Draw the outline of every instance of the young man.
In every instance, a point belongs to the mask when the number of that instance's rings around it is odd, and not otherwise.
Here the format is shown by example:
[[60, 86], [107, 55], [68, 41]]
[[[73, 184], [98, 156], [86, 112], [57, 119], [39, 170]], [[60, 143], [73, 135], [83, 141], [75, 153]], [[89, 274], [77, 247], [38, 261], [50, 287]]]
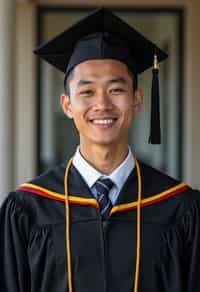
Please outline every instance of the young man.
[[137, 75], [149, 67], [155, 52], [161, 61], [166, 55], [137, 32], [107, 10], [100, 9], [37, 50], [38, 54], [64, 72], [66, 93], [61, 96], [61, 103], [64, 113], [75, 122], [80, 138], [80, 144], [73, 158], [68, 162], [19, 187], [16, 191], [10, 194], [1, 209], [0, 226], [1, 235], [0, 240], [1, 266], [0, 291], [14, 292], [62, 292], [66, 291], [85, 292], [138, 292], [183, 292], [200, 291], [200, 231], [199, 227], [200, 213], [199, 194], [186, 185], [167, 176], [135, 159], [128, 145], [128, 131], [133, 118], [141, 108], [143, 99], [143, 92], [137, 89]]

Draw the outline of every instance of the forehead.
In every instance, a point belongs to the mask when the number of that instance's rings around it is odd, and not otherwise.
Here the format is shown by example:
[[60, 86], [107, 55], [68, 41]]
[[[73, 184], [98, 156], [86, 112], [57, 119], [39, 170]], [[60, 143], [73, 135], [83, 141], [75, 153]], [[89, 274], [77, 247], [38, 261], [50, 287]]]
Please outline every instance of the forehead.
[[117, 60], [111, 59], [98, 59], [96, 60], [91, 60], [85, 61], [79, 64], [74, 68], [73, 73], [73, 79], [81, 79], [86, 78], [99, 79], [103, 79], [111, 77], [123, 77], [125, 78], [129, 76], [129, 71], [127, 65]]

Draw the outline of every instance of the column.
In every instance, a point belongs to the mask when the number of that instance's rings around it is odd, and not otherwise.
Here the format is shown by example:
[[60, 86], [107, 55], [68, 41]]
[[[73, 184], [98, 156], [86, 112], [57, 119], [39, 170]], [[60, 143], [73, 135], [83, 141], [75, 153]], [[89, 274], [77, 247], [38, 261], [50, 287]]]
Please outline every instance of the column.
[[0, 204], [7, 193], [12, 189], [13, 185], [13, 134], [13, 124], [15, 116], [14, 105], [14, 93], [13, 89], [14, 79], [14, 67], [15, 45], [15, 1], [11, 0], [1, 0], [0, 5]]

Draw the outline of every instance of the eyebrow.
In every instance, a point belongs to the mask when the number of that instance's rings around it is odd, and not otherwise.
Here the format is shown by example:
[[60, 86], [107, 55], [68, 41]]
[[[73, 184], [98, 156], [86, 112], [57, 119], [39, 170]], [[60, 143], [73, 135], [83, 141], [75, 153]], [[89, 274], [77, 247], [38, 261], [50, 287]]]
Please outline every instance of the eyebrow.
[[112, 79], [107, 82], [112, 84], [113, 83], [121, 83], [125, 84], [128, 82], [122, 77], [118, 77], [113, 79]]
[[94, 83], [93, 81], [81, 79], [81, 80], [78, 81], [77, 86], [78, 87], [83, 86], [81, 85], [86, 85]]
[[[120, 83], [127, 84], [127, 81], [122, 77], [116, 77], [116, 78], [108, 80], [106, 83], [111, 84], [116, 83]], [[78, 81], [77, 86], [78, 87], [85, 85], [96, 83], [94, 81], [81, 79], [81, 80]]]

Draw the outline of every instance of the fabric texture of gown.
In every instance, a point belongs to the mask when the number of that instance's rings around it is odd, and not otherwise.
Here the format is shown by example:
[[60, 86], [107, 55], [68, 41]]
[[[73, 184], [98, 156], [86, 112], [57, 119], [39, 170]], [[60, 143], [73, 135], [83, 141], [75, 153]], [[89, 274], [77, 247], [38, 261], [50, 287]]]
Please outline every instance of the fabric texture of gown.
[[[0, 283], [0, 292], [67, 292], [68, 288], [65, 221], [64, 175], [66, 163], [47, 172], [28, 183], [21, 186], [14, 192], [10, 193], [1, 208], [0, 215], [0, 264], [1, 268]], [[139, 161], [142, 181], [141, 238], [141, 249], [139, 287], [139, 292], [200, 292], [200, 193], [191, 189], [185, 184], [175, 180], [144, 164]], [[116, 204], [113, 208], [109, 220], [103, 225], [97, 203], [81, 176], [72, 164], [69, 175], [70, 231], [70, 240], [72, 260], [72, 279], [74, 292], [133, 292], [136, 254], [136, 227], [137, 175], [134, 168], [121, 191]]]

